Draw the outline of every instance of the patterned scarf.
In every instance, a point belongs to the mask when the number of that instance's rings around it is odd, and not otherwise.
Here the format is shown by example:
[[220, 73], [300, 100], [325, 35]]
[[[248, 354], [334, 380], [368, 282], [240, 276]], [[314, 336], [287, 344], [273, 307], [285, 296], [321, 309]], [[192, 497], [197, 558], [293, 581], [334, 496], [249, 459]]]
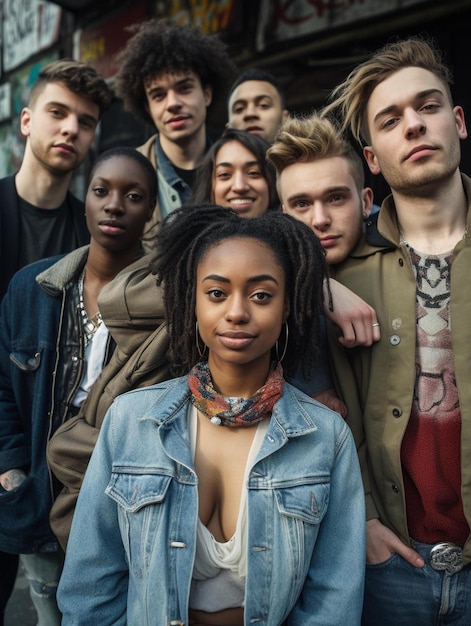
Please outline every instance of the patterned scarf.
[[189, 386], [192, 395], [191, 400], [194, 406], [209, 419], [213, 424], [231, 427], [249, 427], [258, 423], [270, 415], [275, 404], [282, 395], [284, 382], [282, 366], [279, 364], [271, 370], [265, 384], [250, 398], [229, 398], [222, 395], [215, 390], [212, 381], [210, 370], [207, 362], [199, 362], [193, 367], [188, 376]]

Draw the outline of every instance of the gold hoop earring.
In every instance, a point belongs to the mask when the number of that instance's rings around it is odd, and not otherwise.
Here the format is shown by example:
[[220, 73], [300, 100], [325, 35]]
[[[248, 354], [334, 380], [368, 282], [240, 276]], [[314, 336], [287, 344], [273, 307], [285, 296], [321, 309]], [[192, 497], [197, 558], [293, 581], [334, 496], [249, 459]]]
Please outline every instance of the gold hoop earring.
[[196, 321], [195, 328], [196, 332], [196, 336], [195, 337], [197, 350], [200, 357], [203, 358], [205, 355], [206, 350], [207, 346], [206, 346], [203, 341], [203, 347], [202, 351], [200, 345], [199, 340], [199, 336], [198, 321]]
[[[287, 321], [284, 322], [285, 328], [285, 342], [283, 351], [281, 357], [279, 355], [279, 343], [277, 339], [275, 346], [275, 350], [278, 363], [279, 362], [281, 362], [285, 356], [287, 351], [288, 345], [289, 334], [289, 330]], [[280, 335], [281, 337], [281, 332]]]

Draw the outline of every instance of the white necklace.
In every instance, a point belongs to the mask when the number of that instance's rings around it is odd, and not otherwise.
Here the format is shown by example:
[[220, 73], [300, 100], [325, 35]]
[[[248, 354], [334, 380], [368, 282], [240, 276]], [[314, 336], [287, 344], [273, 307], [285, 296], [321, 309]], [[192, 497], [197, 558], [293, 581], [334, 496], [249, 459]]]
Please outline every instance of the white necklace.
[[85, 266], [79, 278], [78, 284], [79, 298], [79, 308], [81, 316], [85, 340], [85, 347], [90, 342], [102, 322], [102, 317], [100, 311], [97, 311], [93, 316], [89, 317], [86, 311], [84, 303], [83, 290], [85, 274]]

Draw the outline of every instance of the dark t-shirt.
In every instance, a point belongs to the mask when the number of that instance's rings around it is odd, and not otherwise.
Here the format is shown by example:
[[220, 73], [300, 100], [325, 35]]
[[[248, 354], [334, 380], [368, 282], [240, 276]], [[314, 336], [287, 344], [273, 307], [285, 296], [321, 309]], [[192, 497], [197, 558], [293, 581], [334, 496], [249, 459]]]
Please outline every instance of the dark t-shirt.
[[196, 173], [196, 169], [185, 169], [179, 168], [172, 164], [173, 167], [178, 176], [191, 188], [193, 187]]
[[72, 212], [66, 201], [59, 207], [55, 209], [43, 209], [34, 206], [19, 197], [20, 244], [18, 261], [20, 267], [43, 258], [65, 253], [75, 249], [81, 245], [75, 229]]

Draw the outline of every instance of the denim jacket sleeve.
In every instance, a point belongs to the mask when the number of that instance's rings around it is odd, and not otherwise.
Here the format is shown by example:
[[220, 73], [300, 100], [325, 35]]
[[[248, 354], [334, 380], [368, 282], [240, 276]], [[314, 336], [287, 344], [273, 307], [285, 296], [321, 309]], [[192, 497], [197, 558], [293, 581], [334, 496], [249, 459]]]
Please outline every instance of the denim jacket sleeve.
[[28, 468], [31, 462], [29, 445], [25, 435], [15, 392], [16, 387], [12, 377], [12, 369], [17, 370], [20, 376], [22, 371], [27, 372], [28, 368], [32, 371], [36, 368], [36, 362], [19, 352], [15, 353], [12, 347], [11, 326], [12, 317], [21, 316], [22, 312], [15, 305], [15, 293], [19, 286], [11, 285], [4, 297], [1, 304], [0, 325], [0, 473], [15, 468]]
[[[112, 471], [112, 419], [105, 419], [86, 474], [78, 500], [67, 550], [66, 559], [57, 594], [58, 604], [63, 614], [62, 626], [87, 626], [91, 624], [112, 624], [116, 626], [125, 626], [127, 622], [128, 569], [122, 544], [115, 502], [104, 493], [109, 482]], [[80, 576], [80, 585], [77, 584], [77, 576]]]
[[327, 511], [321, 523], [309, 570], [302, 593], [286, 621], [288, 626], [305, 626], [321, 624], [325, 626], [356, 626], [361, 623], [366, 549], [365, 544], [365, 518], [363, 490], [358, 460], [352, 436], [348, 426], [344, 425], [337, 439], [337, 448], [334, 465], [331, 471], [329, 501]]

